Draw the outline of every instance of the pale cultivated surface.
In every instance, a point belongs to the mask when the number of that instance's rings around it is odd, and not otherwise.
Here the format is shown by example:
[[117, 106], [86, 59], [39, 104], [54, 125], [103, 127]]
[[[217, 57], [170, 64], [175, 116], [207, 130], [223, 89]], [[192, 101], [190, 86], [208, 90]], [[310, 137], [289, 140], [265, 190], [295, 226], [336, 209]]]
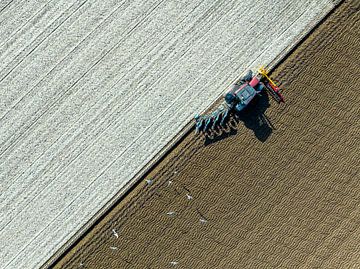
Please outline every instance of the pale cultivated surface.
[[333, 5], [330, 0], [225, 1], [195, 0], [106, 1], [102, 0], [32, 1], [0, 1], [0, 237], [0, 268], [35, 268], [40, 266], [62, 245], [163, 147], [190, 119], [195, 112], [204, 110], [234, 80], [247, 68], [268, 63], [289, 45], [309, 24], [328, 11]]

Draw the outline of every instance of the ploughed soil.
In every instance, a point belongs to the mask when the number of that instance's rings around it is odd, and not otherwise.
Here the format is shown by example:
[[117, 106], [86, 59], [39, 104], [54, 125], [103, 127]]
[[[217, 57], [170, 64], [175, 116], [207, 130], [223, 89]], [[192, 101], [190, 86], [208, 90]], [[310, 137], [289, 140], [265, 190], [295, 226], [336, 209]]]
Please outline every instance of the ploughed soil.
[[282, 268], [360, 268], [360, 75], [360, 2], [354, 0], [344, 2], [320, 25], [276, 69], [271, 76], [282, 82], [286, 103], [278, 105], [266, 95], [260, 96], [238, 120], [233, 119], [230, 126], [216, 139], [188, 134], [164, 160], [154, 168], [146, 178], [152, 180], [151, 185], [144, 180], [132, 191], [56, 264], [56, 268]]

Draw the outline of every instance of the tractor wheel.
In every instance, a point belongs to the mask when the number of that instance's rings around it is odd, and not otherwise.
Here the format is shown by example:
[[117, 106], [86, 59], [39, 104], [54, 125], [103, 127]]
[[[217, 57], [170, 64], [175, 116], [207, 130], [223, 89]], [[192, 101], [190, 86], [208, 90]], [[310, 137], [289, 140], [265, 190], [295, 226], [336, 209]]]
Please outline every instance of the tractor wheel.
[[247, 74], [245, 76], [244, 75], [242, 79], [245, 81], [250, 81], [252, 79], [253, 75], [253, 74], [252, 70], [248, 70]]

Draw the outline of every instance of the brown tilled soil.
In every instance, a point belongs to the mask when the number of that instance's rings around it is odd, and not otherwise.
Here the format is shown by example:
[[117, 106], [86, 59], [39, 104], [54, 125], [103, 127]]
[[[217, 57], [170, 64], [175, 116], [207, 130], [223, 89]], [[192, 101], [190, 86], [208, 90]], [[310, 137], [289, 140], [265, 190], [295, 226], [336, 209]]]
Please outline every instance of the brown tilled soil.
[[[215, 143], [190, 133], [147, 177], [155, 181], [149, 186], [144, 180], [64, 257], [57, 263], [56, 268], [285, 268], [360, 268], [360, 95], [360, 1], [346, 1], [329, 16], [271, 75], [283, 82], [286, 104], [278, 106], [271, 100], [268, 109], [266, 96], [260, 97], [244, 115], [245, 122], [239, 121], [236, 132]], [[265, 118], [260, 116], [263, 110], [275, 129], [271, 133]]]

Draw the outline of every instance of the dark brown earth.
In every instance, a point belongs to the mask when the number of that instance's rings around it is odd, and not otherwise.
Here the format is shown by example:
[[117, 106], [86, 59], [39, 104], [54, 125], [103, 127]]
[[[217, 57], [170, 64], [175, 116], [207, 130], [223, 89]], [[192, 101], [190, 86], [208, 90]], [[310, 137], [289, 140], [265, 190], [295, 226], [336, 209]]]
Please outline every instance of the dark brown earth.
[[[271, 99], [268, 109], [266, 96], [259, 98], [244, 116], [245, 122], [240, 121], [234, 134], [213, 143], [191, 133], [146, 177], [155, 181], [149, 186], [145, 180], [122, 201], [61, 260], [56, 264], [56, 268], [271, 268], [360, 268], [360, 113], [360, 1], [344, 1], [271, 75], [283, 82], [286, 105], [277, 106]], [[264, 119], [257, 119], [263, 110], [275, 129], [271, 132]], [[118, 233], [118, 239], [113, 233], [113, 228]]]

